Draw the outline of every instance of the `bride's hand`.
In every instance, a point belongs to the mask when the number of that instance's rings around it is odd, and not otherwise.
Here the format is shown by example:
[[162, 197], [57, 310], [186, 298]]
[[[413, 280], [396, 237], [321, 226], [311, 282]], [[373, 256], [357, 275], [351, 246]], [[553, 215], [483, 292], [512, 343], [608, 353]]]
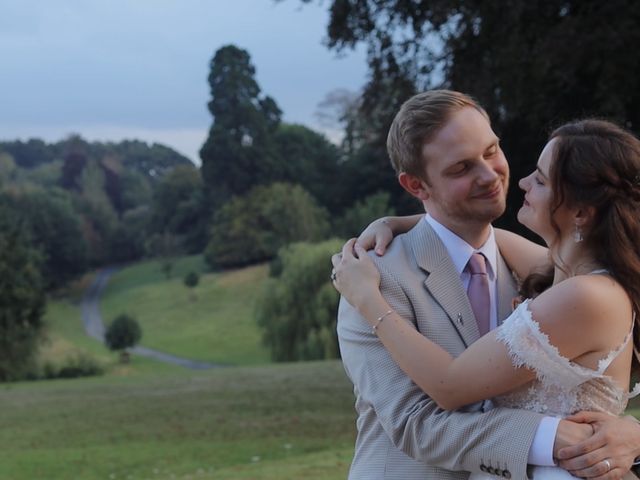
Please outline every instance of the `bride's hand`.
[[379, 256], [384, 255], [385, 251], [396, 235], [407, 232], [415, 226], [419, 220], [425, 216], [423, 214], [408, 216], [389, 216], [377, 219], [370, 223], [360, 235], [357, 239], [357, 243], [366, 250], [375, 249], [375, 253]]
[[342, 253], [333, 255], [331, 260], [335, 271], [332, 273], [333, 285], [350, 304], [359, 310], [374, 296], [379, 294], [380, 275], [375, 265], [367, 254], [365, 249], [356, 243], [356, 239], [350, 239], [343, 247]]
[[358, 237], [356, 244], [361, 246], [365, 250], [374, 250], [377, 255], [382, 256], [394, 237], [394, 232], [389, 220], [385, 217], [372, 221]]

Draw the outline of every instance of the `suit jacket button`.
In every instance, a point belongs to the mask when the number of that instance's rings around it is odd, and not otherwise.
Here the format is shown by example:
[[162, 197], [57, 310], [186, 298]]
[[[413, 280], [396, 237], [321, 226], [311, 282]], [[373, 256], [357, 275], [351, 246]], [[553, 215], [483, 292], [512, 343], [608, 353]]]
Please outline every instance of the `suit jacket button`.
[[505, 469], [502, 475], [504, 478], [511, 479], [511, 475], [510, 471]]
[[495, 474], [495, 471], [493, 467], [491, 466], [489, 466], [487, 470], [488, 470], [488, 473], [493, 474]]
[[503, 475], [503, 471], [499, 468], [495, 468], [497, 469], [494, 469], [494, 474], [498, 476], [502, 476]]
[[486, 473], [488, 471], [486, 465], [482, 464], [481, 463], [480, 469], [481, 471]]

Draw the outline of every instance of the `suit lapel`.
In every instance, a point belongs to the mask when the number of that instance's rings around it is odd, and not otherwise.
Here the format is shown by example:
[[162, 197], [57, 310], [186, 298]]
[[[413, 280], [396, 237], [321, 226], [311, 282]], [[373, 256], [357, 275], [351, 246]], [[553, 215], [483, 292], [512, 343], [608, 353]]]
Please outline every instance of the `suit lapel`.
[[452, 326], [459, 334], [466, 347], [479, 338], [479, 331], [466, 293], [463, 287], [458, 273], [444, 245], [436, 233], [426, 221], [420, 221], [417, 226], [408, 233], [407, 238], [412, 248], [418, 266], [425, 271], [427, 276], [424, 282], [425, 287], [446, 313]]

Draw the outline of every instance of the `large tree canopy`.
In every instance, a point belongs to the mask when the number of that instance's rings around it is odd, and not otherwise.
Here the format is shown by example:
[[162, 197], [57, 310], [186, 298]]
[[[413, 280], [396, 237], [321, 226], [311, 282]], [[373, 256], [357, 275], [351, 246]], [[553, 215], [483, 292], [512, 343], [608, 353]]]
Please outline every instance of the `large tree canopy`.
[[512, 167], [512, 176], [518, 178], [532, 166], [550, 128], [570, 119], [591, 115], [610, 118], [637, 131], [640, 119], [640, 79], [635, 73], [640, 65], [640, 56], [633, 46], [640, 43], [640, 3], [629, 0], [613, 0], [605, 2], [573, 0], [558, 2], [515, 0], [500, 2], [456, 0], [416, 1], [392, 0], [333, 0], [330, 4], [330, 22], [328, 26], [328, 46], [338, 50], [353, 47], [361, 42], [367, 45], [370, 74], [364, 93], [362, 105], [365, 113], [373, 108], [380, 110], [380, 100], [387, 99], [382, 109], [395, 112], [411, 92], [389, 95], [389, 90], [398, 92], [404, 81], [410, 82], [419, 90], [442, 86], [470, 93], [478, 99], [488, 111], [501, 138]]

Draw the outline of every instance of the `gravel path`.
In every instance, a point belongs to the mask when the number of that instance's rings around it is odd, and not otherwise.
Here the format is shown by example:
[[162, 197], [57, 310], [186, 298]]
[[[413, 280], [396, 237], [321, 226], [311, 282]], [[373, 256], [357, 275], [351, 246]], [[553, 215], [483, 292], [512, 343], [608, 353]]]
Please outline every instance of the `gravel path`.
[[[116, 270], [115, 268], [106, 268], [98, 272], [94, 280], [85, 293], [82, 302], [81, 309], [81, 313], [85, 331], [88, 335], [104, 343], [104, 339], [105, 329], [99, 309], [99, 302], [102, 291], [106, 286], [110, 277]], [[199, 370], [225, 366], [225, 365], [192, 360], [180, 357], [141, 346], [136, 346], [129, 352], [142, 356], [150, 358], [167, 363], [182, 366], [186, 368]]]

